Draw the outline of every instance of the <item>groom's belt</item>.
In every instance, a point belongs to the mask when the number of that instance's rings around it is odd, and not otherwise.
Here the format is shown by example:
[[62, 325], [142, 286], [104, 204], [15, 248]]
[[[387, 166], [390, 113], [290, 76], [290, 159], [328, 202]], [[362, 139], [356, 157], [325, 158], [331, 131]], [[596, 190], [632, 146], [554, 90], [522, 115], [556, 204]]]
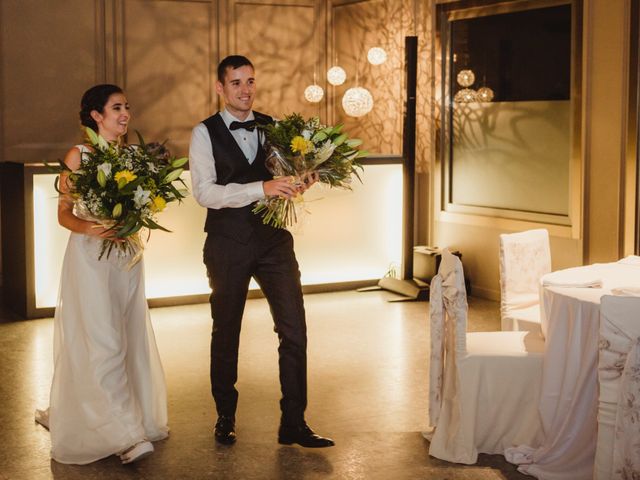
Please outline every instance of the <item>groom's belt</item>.
[[263, 224], [260, 216], [253, 213], [252, 211], [255, 206], [255, 202], [244, 207], [236, 208], [208, 209], [207, 214], [204, 231], [211, 235], [221, 235], [245, 244], [249, 242], [252, 236], [258, 231], [273, 230], [273, 227]]

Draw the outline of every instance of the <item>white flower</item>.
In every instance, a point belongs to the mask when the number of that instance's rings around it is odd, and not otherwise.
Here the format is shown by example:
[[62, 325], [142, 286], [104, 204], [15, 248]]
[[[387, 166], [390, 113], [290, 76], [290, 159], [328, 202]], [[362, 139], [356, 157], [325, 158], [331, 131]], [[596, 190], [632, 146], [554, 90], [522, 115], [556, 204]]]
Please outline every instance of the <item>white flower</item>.
[[332, 140], [326, 140], [320, 147], [315, 149], [315, 156], [314, 167], [319, 165], [329, 159], [336, 147], [337, 146], [330, 141]]
[[313, 131], [312, 131], [308, 129], [304, 129], [301, 134], [304, 139], [306, 140], [310, 140], [311, 136], [313, 135]]
[[150, 202], [150, 196], [151, 192], [143, 189], [139, 184], [137, 188], [134, 192], [134, 201], [136, 208], [140, 208]]
[[150, 172], [155, 173], [159, 172], [158, 171], [158, 169], [157, 165], [152, 162], [147, 162], [147, 166]]
[[104, 173], [105, 177], [109, 178], [111, 174], [112, 166], [109, 162], [105, 162], [101, 164], [97, 167], [97, 171], [101, 171]]

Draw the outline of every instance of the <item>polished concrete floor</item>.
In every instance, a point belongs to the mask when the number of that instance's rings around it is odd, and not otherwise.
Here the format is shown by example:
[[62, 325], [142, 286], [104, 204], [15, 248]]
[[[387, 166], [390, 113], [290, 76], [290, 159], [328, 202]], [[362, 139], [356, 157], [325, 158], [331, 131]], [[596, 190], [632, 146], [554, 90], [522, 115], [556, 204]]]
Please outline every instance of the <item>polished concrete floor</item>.
[[[279, 420], [278, 399], [277, 342], [265, 300], [249, 300], [242, 329], [239, 375], [240, 400], [237, 415], [238, 444], [228, 447], [215, 445], [211, 430], [215, 417], [208, 381], [210, 325], [208, 304], [151, 310], [169, 391], [170, 438], [156, 444], [155, 454], [133, 465], [122, 466], [116, 456], [85, 466], [61, 465], [49, 459], [49, 433], [33, 422], [33, 410], [47, 406], [52, 370], [52, 320], [15, 321], [8, 312], [0, 313], [0, 480], [81, 479], [355, 479], [527, 479], [499, 455], [481, 455], [477, 465], [467, 466], [443, 462], [428, 456], [428, 443], [419, 433], [426, 427], [429, 337], [426, 302], [387, 303], [394, 295], [387, 292], [345, 292], [305, 296], [309, 335], [309, 391], [308, 422], [317, 432], [335, 438], [336, 447], [318, 450], [279, 446], [275, 438]], [[469, 330], [496, 330], [499, 326], [498, 303], [470, 298]]]

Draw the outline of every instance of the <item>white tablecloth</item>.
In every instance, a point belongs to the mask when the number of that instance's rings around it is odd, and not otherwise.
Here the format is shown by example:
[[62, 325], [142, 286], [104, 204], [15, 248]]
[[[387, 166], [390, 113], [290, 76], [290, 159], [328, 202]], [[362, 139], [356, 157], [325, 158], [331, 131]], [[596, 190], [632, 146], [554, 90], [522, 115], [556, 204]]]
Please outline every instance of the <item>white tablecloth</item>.
[[592, 479], [597, 433], [597, 417], [598, 391], [597, 376], [600, 298], [614, 288], [625, 287], [640, 287], [640, 265], [617, 263], [609, 263], [579, 267], [549, 274], [542, 279], [551, 278], [557, 273], [561, 273], [562, 279], [575, 277], [576, 281], [595, 278], [602, 280], [602, 288], [541, 287], [542, 330], [545, 337], [545, 350], [542, 392], [539, 404], [545, 439], [541, 446], [521, 446], [504, 453], [509, 461], [520, 464], [519, 471], [543, 480], [588, 480]]

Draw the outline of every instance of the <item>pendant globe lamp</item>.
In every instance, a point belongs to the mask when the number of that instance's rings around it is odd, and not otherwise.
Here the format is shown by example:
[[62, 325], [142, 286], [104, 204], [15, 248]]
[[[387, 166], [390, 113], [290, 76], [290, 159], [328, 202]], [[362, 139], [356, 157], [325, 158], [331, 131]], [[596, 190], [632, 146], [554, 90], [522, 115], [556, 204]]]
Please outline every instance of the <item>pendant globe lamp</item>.
[[356, 86], [348, 89], [344, 94], [342, 100], [342, 105], [346, 114], [352, 117], [362, 117], [372, 110], [374, 103], [371, 93], [365, 88], [359, 86], [358, 79], [358, 70], [357, 66], [360, 62], [360, 57], [356, 66], [356, 77], [355, 82]]
[[307, 101], [311, 103], [317, 103], [321, 101], [324, 96], [324, 91], [321, 86], [314, 83], [306, 87], [304, 91], [304, 96]]
[[477, 101], [477, 91], [470, 87], [475, 81], [475, 75], [473, 71], [469, 69], [464, 69], [459, 72], [456, 77], [457, 83], [463, 88], [456, 92], [454, 96], [454, 101], [457, 103], [471, 103]]
[[[317, 84], [316, 75], [318, 68], [318, 55], [316, 55], [316, 63], [314, 67], [313, 83], [307, 86], [304, 91], [304, 96], [305, 100], [311, 103], [319, 103], [323, 99], [324, 95], [324, 90], [321, 86]], [[313, 31], [314, 37], [315, 40], [316, 26], [316, 20], [317, 16], [315, 12], [314, 13]]]
[[368, 50], [367, 57], [369, 63], [373, 65], [380, 65], [384, 63], [387, 59], [387, 54], [385, 50], [380, 47], [373, 47]]
[[371, 93], [367, 89], [357, 86], [356, 87], [350, 88], [346, 91], [342, 99], [342, 105], [346, 114], [353, 117], [360, 117], [367, 114], [372, 110], [374, 103]]
[[483, 72], [483, 76], [482, 87], [477, 89], [477, 93], [476, 94], [478, 102], [487, 103], [492, 101], [494, 97], [494, 92], [491, 88], [487, 86], [486, 75], [487, 70], [488, 66], [488, 55], [486, 49], [484, 53]]
[[459, 85], [463, 87], [470, 87], [475, 81], [475, 75], [473, 71], [469, 69], [465, 69], [460, 71], [457, 75], [456, 79]]
[[471, 103], [477, 100], [478, 93], [473, 89], [468, 88], [464, 88], [455, 93], [454, 101], [458, 103]]
[[494, 93], [492, 89], [488, 87], [485, 86], [478, 89], [476, 93], [477, 101], [482, 102], [490, 102], [492, 101], [494, 97]]
[[331, 85], [338, 86], [343, 84], [346, 80], [347, 75], [344, 69], [340, 66], [334, 65], [327, 72], [327, 80]]

